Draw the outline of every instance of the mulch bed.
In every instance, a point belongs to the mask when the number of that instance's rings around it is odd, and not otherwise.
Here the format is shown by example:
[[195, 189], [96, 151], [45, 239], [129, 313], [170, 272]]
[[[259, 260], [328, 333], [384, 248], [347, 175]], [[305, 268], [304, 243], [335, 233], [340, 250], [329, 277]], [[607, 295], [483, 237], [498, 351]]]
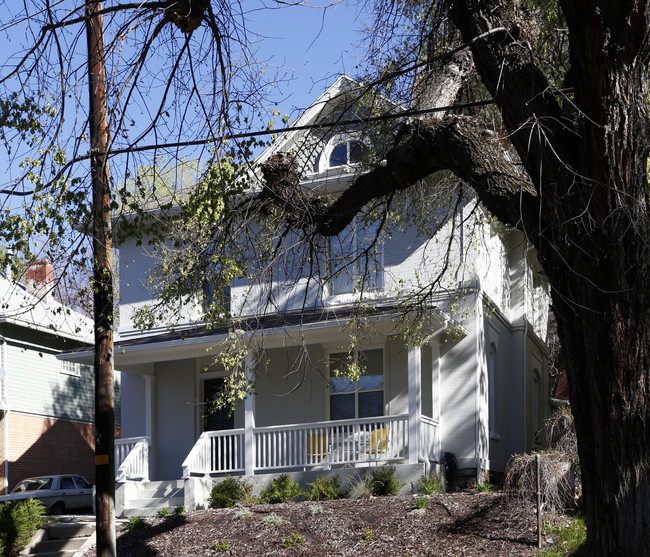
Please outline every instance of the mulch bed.
[[[504, 556], [523, 556], [536, 554], [536, 519], [534, 505], [528, 502], [511, 501], [505, 506], [499, 493], [455, 493], [430, 496], [426, 509], [414, 509], [414, 496], [340, 500], [320, 503], [322, 512], [310, 507], [313, 503], [307, 502], [252, 506], [252, 516], [241, 517], [241, 508], [204, 510], [161, 518], [146, 518], [146, 526], [128, 531], [122, 524], [118, 528], [118, 557], [138, 557], [155, 556], [166, 557], [219, 555], [256, 557], [285, 555], [290, 556]], [[280, 525], [269, 525], [269, 516], [273, 513], [282, 519]], [[289, 547], [282, 546], [291, 535], [302, 540]], [[88, 551], [87, 557], [95, 554]]]

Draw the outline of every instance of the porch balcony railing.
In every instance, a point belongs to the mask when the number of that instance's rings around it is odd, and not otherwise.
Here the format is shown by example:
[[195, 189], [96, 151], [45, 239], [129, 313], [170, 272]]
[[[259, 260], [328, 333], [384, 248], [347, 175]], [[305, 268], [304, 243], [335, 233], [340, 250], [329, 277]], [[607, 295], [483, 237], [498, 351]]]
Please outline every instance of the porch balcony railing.
[[115, 440], [115, 452], [116, 482], [137, 481], [149, 481], [149, 460], [148, 451], [150, 443], [150, 438], [145, 436], [143, 437], [135, 437]]
[[[408, 415], [398, 415], [349, 420], [326, 421], [302, 424], [256, 427], [253, 431], [253, 445], [255, 454], [253, 472], [286, 469], [328, 468], [338, 466], [401, 461], [409, 460]], [[245, 429], [206, 432], [201, 435], [183, 463], [183, 476], [229, 473], [241, 473], [245, 471]], [[439, 460], [439, 446], [437, 421], [423, 417], [420, 426], [419, 459]]]
[[183, 463], [182, 468], [183, 478], [187, 478], [194, 474], [206, 475], [212, 473], [239, 473], [244, 471], [244, 429], [231, 429], [233, 430], [212, 431], [204, 432], [198, 439]]

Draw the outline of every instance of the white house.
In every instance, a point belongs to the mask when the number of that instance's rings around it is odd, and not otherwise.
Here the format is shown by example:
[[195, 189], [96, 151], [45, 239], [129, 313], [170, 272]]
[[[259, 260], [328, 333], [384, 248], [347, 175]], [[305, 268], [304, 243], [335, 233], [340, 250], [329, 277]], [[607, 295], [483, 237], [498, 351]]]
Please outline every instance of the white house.
[[[24, 284], [9, 278], [9, 272], [0, 276], [0, 462], [0, 491], [7, 492], [23, 479], [39, 475], [68, 473], [84, 475], [89, 481], [94, 482], [95, 473], [94, 460], [94, 374], [92, 366], [58, 359], [63, 352], [74, 350], [93, 342], [92, 320], [58, 303], [52, 296], [53, 269], [50, 262], [39, 260], [28, 267]], [[116, 414], [119, 428], [119, 381], [116, 386], [118, 405]]]
[[[482, 482], [489, 472], [502, 472], [511, 455], [532, 448], [543, 419], [548, 416], [546, 326], [548, 296], [533, 253], [521, 233], [495, 223], [471, 197], [464, 200], [453, 219], [448, 217], [448, 207], [424, 207], [406, 196], [398, 206], [401, 214], [378, 235], [375, 225], [358, 219], [337, 239], [331, 240], [324, 250], [328, 261], [307, 274], [275, 269], [273, 285], [241, 279], [232, 283], [230, 293], [231, 312], [240, 317], [247, 350], [245, 374], [255, 381], [255, 392], [230, 417], [223, 411], [205, 416], [203, 401], [209, 401], [227, 373], [214, 363], [213, 354], [228, 346], [229, 328], [202, 327], [200, 312], [188, 311], [186, 323], [177, 323], [173, 333], [161, 328], [143, 334], [133, 324], [133, 312], [153, 300], [144, 278], [157, 262], [133, 240], [120, 245], [120, 325], [116, 364], [122, 372], [122, 432], [119, 479], [185, 480], [241, 473], [253, 478], [272, 472], [340, 470], [387, 463], [421, 473], [450, 453], [456, 457], [460, 473]], [[352, 178], [375, 139], [368, 139], [360, 127], [312, 128], [285, 134], [260, 156], [261, 161], [279, 152], [295, 152], [303, 165], [303, 186], [335, 194]], [[358, 85], [342, 76], [294, 124], [302, 127], [345, 118]], [[357, 279], [365, 271], [364, 299], [373, 303], [363, 316], [367, 326], [357, 340], [352, 359], [363, 364], [365, 371], [355, 382], [336, 376], [350, 347], [350, 322], [360, 296]], [[414, 312], [411, 321], [399, 318], [401, 301], [441, 276], [423, 311]], [[339, 263], [349, 262], [349, 250], [363, 251], [376, 238], [371, 259], [360, 258], [340, 272]], [[404, 336], [406, 328], [419, 327], [418, 335]], [[186, 505], [194, 502], [185, 492]]]

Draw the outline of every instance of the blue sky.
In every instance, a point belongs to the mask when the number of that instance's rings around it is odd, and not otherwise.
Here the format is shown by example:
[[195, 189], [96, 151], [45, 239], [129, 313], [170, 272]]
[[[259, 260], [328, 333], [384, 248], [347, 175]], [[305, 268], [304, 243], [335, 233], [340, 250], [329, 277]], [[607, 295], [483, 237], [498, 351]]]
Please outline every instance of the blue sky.
[[324, 2], [317, 7], [302, 5], [284, 6], [278, 9], [253, 12], [249, 13], [250, 29], [259, 35], [259, 56], [265, 61], [269, 56], [272, 63], [292, 69], [293, 79], [287, 83], [279, 83], [274, 95], [279, 101], [279, 109], [282, 114], [289, 114], [293, 121], [299, 114], [298, 109], [306, 109], [341, 73], [356, 74], [355, 66], [365, 54], [363, 29], [369, 18], [357, 3], [344, 1], [323, 9]]

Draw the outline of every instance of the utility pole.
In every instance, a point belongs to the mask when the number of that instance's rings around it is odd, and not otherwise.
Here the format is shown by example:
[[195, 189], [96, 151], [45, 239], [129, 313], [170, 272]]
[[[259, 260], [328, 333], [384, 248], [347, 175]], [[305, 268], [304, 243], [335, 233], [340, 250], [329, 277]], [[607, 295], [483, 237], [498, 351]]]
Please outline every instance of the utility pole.
[[111, 223], [109, 185], [109, 171], [107, 154], [109, 133], [107, 115], [106, 75], [103, 34], [103, 15], [96, 13], [102, 10], [102, 1], [86, 0], [89, 84], [89, 119], [91, 154], [91, 168], [93, 203], [93, 278], [95, 345], [94, 365], [95, 373], [95, 457], [96, 481], [97, 557], [116, 557], [115, 514], [114, 409], [113, 354], [113, 282], [111, 258]]

